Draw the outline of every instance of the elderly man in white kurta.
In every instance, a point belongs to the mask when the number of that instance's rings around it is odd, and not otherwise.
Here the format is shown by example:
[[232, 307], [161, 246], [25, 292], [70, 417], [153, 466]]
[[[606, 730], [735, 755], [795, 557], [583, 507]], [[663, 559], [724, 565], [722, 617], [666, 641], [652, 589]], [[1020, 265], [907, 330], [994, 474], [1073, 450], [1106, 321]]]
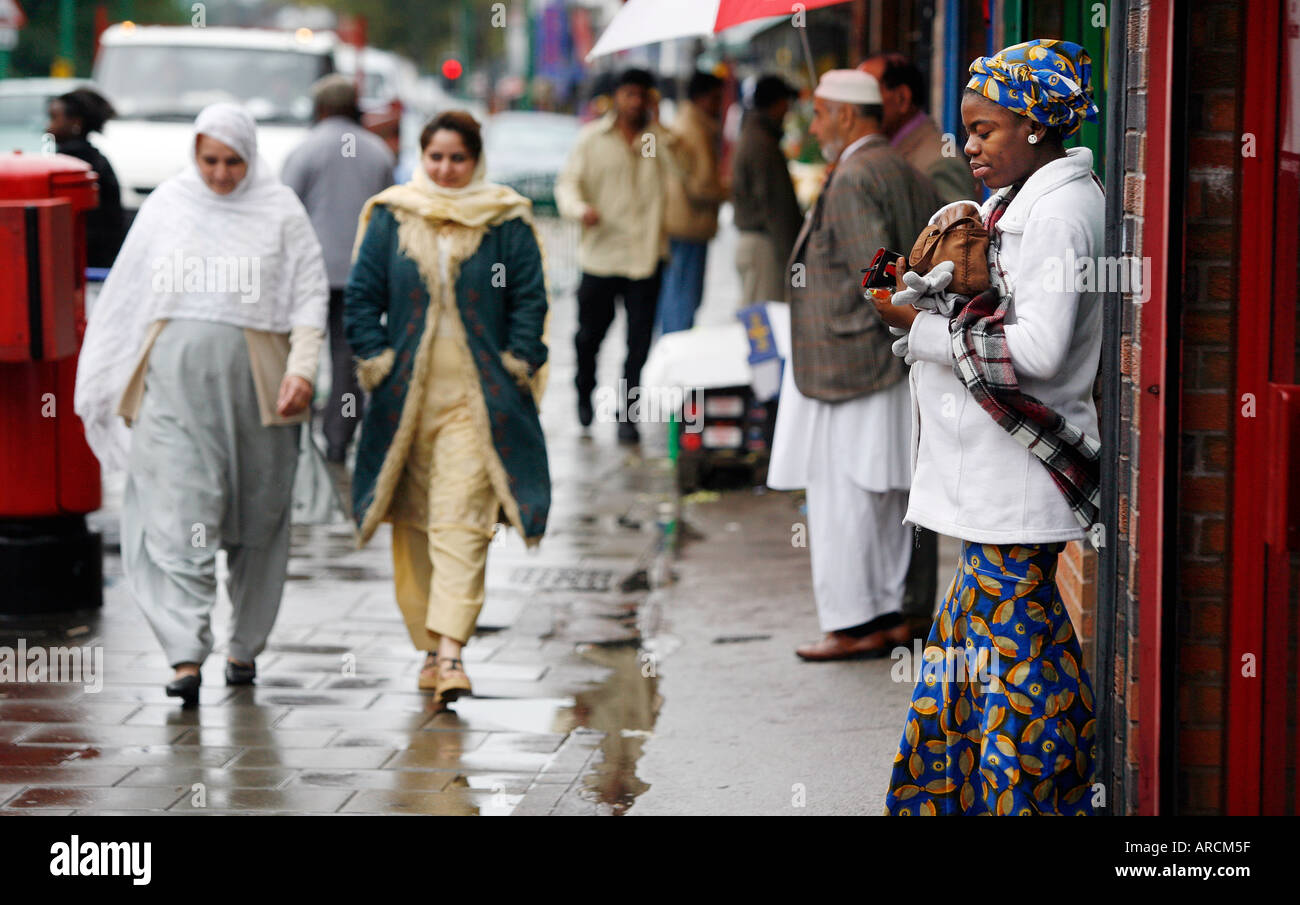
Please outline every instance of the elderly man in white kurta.
[[892, 337], [861, 293], [861, 272], [881, 246], [906, 252], [940, 202], [932, 184], [892, 149], [882, 130], [879, 85], [871, 74], [838, 69], [824, 74], [814, 95], [815, 112], [812, 129], [833, 169], [818, 201], [806, 219], [790, 261], [790, 354], [783, 387], [768, 482], [775, 489], [806, 488], [813, 589], [823, 639], [795, 651], [804, 660], [835, 660], [884, 654], [901, 625], [901, 607], [911, 548], [911, 531], [903, 524], [910, 481], [910, 403], [905, 371], [890, 351]]

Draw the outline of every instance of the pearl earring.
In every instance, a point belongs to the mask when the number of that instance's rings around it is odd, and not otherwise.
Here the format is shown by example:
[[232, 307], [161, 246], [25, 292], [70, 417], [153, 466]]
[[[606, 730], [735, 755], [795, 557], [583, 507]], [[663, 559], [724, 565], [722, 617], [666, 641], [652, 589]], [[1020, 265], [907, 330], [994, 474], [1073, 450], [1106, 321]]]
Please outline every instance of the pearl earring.
[[1030, 144], [1036, 144], [1038, 141], [1038, 137], [1034, 134], [1030, 134], [1027, 139]]

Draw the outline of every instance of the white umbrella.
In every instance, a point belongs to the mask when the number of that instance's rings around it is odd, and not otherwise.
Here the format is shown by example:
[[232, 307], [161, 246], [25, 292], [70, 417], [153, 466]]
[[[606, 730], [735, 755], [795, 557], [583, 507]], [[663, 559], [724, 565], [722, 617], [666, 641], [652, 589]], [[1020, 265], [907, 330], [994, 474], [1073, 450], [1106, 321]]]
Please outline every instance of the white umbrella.
[[[740, 23], [766, 18], [787, 18], [794, 14], [796, 5], [803, 10], [842, 3], [848, 0], [801, 0], [796, 4], [788, 0], [628, 0], [611, 21], [587, 56], [587, 60], [631, 48], [678, 38], [708, 36]], [[816, 84], [805, 27], [799, 27], [800, 33], [808, 63], [811, 83]]]

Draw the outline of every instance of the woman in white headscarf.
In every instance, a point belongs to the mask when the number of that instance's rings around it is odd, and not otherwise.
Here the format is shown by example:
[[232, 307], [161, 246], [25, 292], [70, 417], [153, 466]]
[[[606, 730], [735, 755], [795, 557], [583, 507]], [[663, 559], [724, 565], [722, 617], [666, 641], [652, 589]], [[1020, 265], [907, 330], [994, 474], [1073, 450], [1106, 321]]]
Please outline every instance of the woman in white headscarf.
[[328, 283], [318, 242], [302, 204], [257, 155], [254, 119], [232, 104], [205, 107], [195, 121], [194, 164], [153, 191], [142, 205], [91, 314], [78, 368], [75, 405], [91, 446], [106, 471], [127, 470], [120, 539], [126, 581], [176, 671], [166, 691], [190, 704], [198, 700], [200, 666], [214, 646], [209, 622], [216, 595], [215, 550], [226, 549], [234, 617], [226, 667], [226, 684], [250, 684], [278, 610], [288, 560], [291, 501], [302, 422], [307, 419], [327, 311]]

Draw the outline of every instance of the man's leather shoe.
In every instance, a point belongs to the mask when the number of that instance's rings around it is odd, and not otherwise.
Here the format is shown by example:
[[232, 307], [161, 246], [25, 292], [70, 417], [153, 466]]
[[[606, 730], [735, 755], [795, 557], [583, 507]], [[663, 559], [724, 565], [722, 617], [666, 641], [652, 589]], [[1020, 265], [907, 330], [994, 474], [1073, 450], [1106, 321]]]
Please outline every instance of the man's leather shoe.
[[640, 443], [640, 438], [638, 429], [635, 423], [628, 421], [622, 421], [618, 424], [617, 435], [618, 443], [630, 445]]
[[[927, 641], [934, 622], [934, 618], [922, 617], [906, 617], [902, 626], [894, 630], [900, 635], [904, 627], [910, 634], [910, 639], [918, 639], [922, 641]], [[892, 641], [897, 639], [891, 634], [889, 639]]]
[[829, 632], [820, 641], [796, 649], [796, 654], [804, 660], [818, 662], [855, 659], [870, 659], [885, 656], [892, 647], [885, 638], [885, 632], [875, 632], [861, 638], [854, 638], [840, 632]]
[[578, 419], [581, 426], [585, 428], [590, 426], [592, 422], [594, 414], [590, 396], [580, 393], [577, 404], [578, 412]]

